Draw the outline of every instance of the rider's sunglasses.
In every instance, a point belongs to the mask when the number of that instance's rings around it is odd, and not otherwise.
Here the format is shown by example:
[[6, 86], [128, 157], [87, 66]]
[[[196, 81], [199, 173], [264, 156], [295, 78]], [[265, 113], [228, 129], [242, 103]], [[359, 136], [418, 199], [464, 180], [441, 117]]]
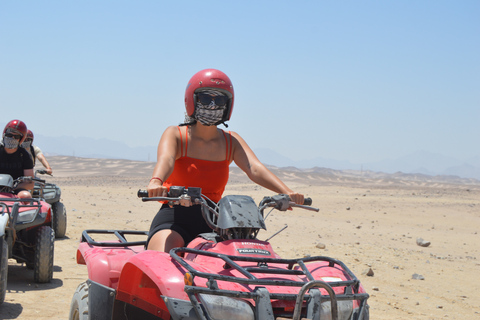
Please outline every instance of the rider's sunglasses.
[[197, 93], [197, 101], [198, 101], [203, 105], [208, 105], [212, 102], [210, 101], [214, 101], [216, 105], [221, 107], [226, 106], [226, 105], [228, 101], [228, 97], [226, 96], [212, 96], [208, 94], [202, 93]]
[[12, 133], [6, 133], [5, 136], [8, 137], [13, 138], [17, 140], [21, 140], [22, 136], [23, 135], [16, 135]]

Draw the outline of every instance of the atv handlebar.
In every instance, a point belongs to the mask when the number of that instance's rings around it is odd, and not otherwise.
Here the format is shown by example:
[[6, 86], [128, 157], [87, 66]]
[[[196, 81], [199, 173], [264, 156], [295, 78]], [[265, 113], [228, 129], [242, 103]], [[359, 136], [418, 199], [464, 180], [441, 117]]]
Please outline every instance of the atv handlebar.
[[40, 174], [48, 175], [52, 176], [52, 174], [48, 173], [46, 170], [42, 169], [38, 170], [36, 170], [35, 173], [35, 175]]
[[[201, 204], [205, 201], [202, 197], [200, 188], [188, 188], [172, 186], [166, 197], [148, 197], [148, 190], [138, 190], [137, 195], [143, 201], [167, 201], [187, 206], [194, 204]], [[285, 211], [290, 208], [296, 207], [318, 212], [320, 209], [311, 207], [312, 202], [312, 198], [305, 198], [303, 205], [297, 204], [291, 200], [289, 196], [284, 194], [279, 194], [271, 197], [266, 197], [260, 202], [259, 207], [261, 208], [272, 207], [281, 211]], [[186, 205], [184, 203], [190, 199], [190, 204]]]
[[29, 176], [21, 176], [14, 180], [14, 184], [17, 185], [23, 182], [29, 182], [33, 181], [38, 182], [44, 184], [47, 182], [43, 179], [41, 179], [34, 177], [33, 178]]
[[139, 189], [137, 193], [137, 197], [142, 198], [148, 197], [148, 192], [147, 190], [143, 190]]

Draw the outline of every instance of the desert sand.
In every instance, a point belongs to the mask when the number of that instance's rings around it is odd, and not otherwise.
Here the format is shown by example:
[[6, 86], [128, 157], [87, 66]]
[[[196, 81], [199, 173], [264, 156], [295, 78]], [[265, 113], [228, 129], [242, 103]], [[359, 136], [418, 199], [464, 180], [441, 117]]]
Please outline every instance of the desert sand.
[[[273, 211], [267, 218], [267, 229], [259, 234], [260, 239], [266, 239], [288, 224], [288, 228], [270, 240], [277, 253], [286, 258], [320, 255], [333, 257], [342, 261], [356, 274], [370, 295], [369, 302], [371, 319], [480, 319], [480, 252], [480, 181], [447, 177], [434, 177], [415, 175], [336, 171], [325, 169], [300, 170], [293, 168], [270, 168], [293, 189], [313, 198], [313, 206], [320, 209], [319, 213], [298, 209], [288, 212]], [[33, 283], [33, 272], [10, 259], [7, 293], [4, 304], [0, 306], [0, 319], [67, 319], [72, 296], [78, 284], [88, 279], [86, 266], [76, 264], [76, 250], [82, 231], [86, 229], [112, 229], [147, 230], [158, 208], [158, 203], [145, 203], [136, 197], [137, 189], [145, 188], [155, 163], [122, 160], [92, 159], [56, 156], [48, 158], [55, 176], [44, 178], [62, 188], [62, 201], [67, 209], [67, 237], [55, 241], [54, 273], [52, 282], [47, 284]], [[236, 168], [232, 166], [230, 179], [225, 194], [243, 194], [252, 196], [256, 202], [273, 193], [255, 185]], [[419, 237], [431, 243], [427, 248], [416, 244]], [[423, 280], [411, 278], [415, 274], [421, 275]]]

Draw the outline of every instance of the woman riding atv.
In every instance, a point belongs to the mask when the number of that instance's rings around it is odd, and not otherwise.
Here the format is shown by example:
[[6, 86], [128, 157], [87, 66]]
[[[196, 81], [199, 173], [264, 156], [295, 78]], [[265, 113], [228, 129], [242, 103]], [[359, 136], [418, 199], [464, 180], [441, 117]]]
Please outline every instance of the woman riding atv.
[[[289, 195], [292, 201], [298, 204], [303, 204], [304, 196], [291, 190], [276, 176], [263, 165], [240, 135], [233, 131], [226, 132], [216, 127], [230, 119], [234, 103], [234, 91], [232, 83], [226, 74], [216, 69], [205, 69], [195, 74], [188, 83], [185, 94], [186, 119], [184, 123], [178, 126], [170, 126], [164, 132], [158, 145], [157, 154], [157, 162], [147, 189], [149, 197], [167, 196], [168, 187], [173, 186], [200, 187], [211, 202], [218, 202], [221, 198], [229, 177], [229, 166], [232, 161], [254, 182], [274, 192]], [[186, 207], [178, 205], [171, 207], [164, 203], [152, 222], [147, 243], [147, 249], [168, 252], [173, 248], [185, 246], [199, 234], [211, 231], [201, 215], [201, 207], [197, 205]]]

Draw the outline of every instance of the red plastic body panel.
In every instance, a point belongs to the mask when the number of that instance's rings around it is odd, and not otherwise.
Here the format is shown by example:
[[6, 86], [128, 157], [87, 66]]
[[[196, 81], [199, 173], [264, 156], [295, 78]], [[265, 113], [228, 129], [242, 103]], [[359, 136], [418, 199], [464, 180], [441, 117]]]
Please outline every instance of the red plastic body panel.
[[[41, 206], [40, 212], [47, 212], [47, 215], [45, 221], [42, 225], [51, 225], [52, 221], [51, 205], [44, 201], [40, 201], [38, 202], [42, 205]], [[11, 203], [10, 201], [3, 201], [6, 205], [10, 206], [14, 204], [15, 202], [19, 202], [19, 200], [18, 196], [10, 193], [6, 193], [0, 192], [0, 198], [10, 198], [12, 199]], [[18, 211], [23, 212], [30, 210], [34, 210], [34, 209], [26, 207], [20, 207]], [[36, 227], [30, 227], [25, 230], [29, 230]], [[23, 204], [23, 202], [20, 203]]]
[[[186, 270], [167, 253], [147, 250], [140, 246], [134, 247], [97, 247], [81, 242], [77, 254], [77, 263], [87, 264], [89, 279], [117, 290], [116, 299], [138, 307], [164, 319], [169, 319], [169, 313], [161, 295], [184, 300], [190, 300], [184, 290], [184, 277]], [[253, 240], [232, 240], [216, 243], [197, 237], [188, 247], [200, 250], [220, 253], [227, 255], [241, 255], [268, 258], [280, 258], [268, 242]], [[201, 272], [219, 274], [241, 278], [247, 278], [237, 270], [232, 268], [225, 268], [225, 261], [218, 258], [186, 253], [184, 258], [192, 267]], [[351, 280], [346, 272], [337, 265], [332, 267], [325, 261], [317, 261], [306, 264], [315, 279], [327, 282], [335, 282]], [[305, 275], [288, 275], [255, 273], [257, 279], [286, 280], [308, 282]], [[226, 281], [217, 281], [219, 289], [247, 292], [254, 291], [255, 285], [242, 284]], [[272, 293], [282, 293], [297, 294], [301, 287], [287, 286], [270, 286], [264, 286]], [[295, 301], [272, 301], [272, 307], [277, 308], [292, 308]], [[206, 279], [197, 276], [194, 280], [195, 286], [206, 287]], [[258, 267], [256, 263], [239, 261], [238, 264], [244, 267]], [[268, 263], [269, 269], [275, 268], [286, 269], [285, 264]], [[344, 287], [337, 287], [333, 290], [339, 294], [344, 293]], [[360, 287], [360, 292], [365, 292], [364, 288]], [[358, 306], [358, 301], [354, 301], [354, 306]], [[327, 294], [322, 288], [322, 294]]]

